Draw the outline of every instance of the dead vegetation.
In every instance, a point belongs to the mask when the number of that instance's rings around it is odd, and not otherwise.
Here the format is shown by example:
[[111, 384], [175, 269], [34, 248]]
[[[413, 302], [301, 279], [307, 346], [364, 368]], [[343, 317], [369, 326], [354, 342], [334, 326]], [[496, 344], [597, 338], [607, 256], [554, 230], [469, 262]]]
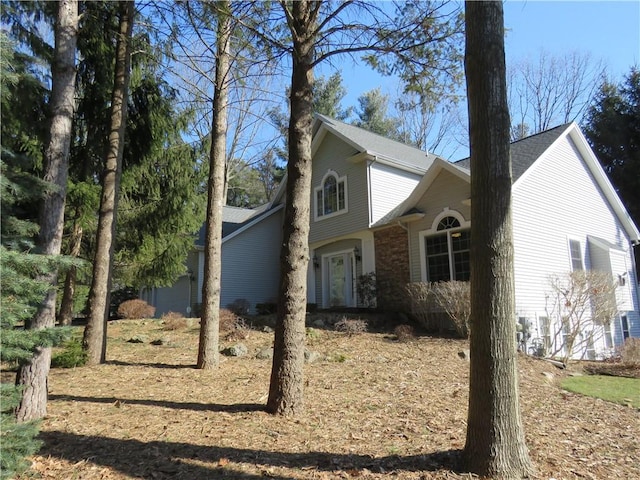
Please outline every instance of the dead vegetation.
[[[33, 471], [42, 478], [95, 480], [154, 479], [269, 478], [282, 479], [463, 479], [474, 478], [460, 469], [459, 455], [465, 441], [468, 377], [468, 363], [457, 355], [468, 346], [465, 340], [422, 337], [401, 344], [395, 334], [369, 333], [351, 335], [323, 329], [310, 347], [327, 359], [305, 366], [306, 415], [295, 419], [275, 418], [262, 410], [266, 402], [271, 362], [255, 358], [255, 353], [271, 345], [274, 334], [251, 328], [243, 341], [250, 353], [245, 357], [225, 358], [217, 371], [194, 370], [198, 337], [198, 321], [186, 320], [183, 327], [165, 328], [162, 321], [124, 321], [109, 324], [108, 363], [100, 366], [52, 370], [49, 382], [50, 394], [49, 413], [42, 425], [43, 448], [33, 460]], [[528, 445], [537, 468], [536, 478], [575, 479], [640, 478], [640, 440], [637, 434], [640, 418], [637, 410], [560, 390], [557, 377], [568, 374], [543, 361], [520, 356], [519, 369], [523, 416]], [[130, 343], [126, 340], [136, 335], [148, 337], [148, 343]], [[157, 337], [168, 337], [162, 345], [150, 344]]]

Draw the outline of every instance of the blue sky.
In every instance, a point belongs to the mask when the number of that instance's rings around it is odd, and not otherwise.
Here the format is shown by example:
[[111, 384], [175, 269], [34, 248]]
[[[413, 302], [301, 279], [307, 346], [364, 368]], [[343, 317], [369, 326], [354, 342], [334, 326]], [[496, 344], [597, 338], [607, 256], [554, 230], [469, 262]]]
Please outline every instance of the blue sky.
[[[537, 59], [543, 51], [556, 56], [576, 52], [580, 54], [590, 54], [594, 62], [602, 61], [606, 67], [608, 78], [616, 83], [620, 82], [633, 65], [640, 66], [640, 0], [622, 1], [508, 1], [504, 4], [506, 35], [505, 42], [507, 65], [517, 62]], [[343, 81], [348, 93], [343, 102], [343, 106], [358, 106], [357, 98], [363, 93], [380, 86], [383, 92], [395, 98], [399, 90], [396, 79], [380, 76], [364, 65], [353, 65], [348, 60], [340, 64]], [[467, 153], [463, 147], [440, 153], [449, 158], [459, 158]], [[333, 69], [328, 66], [327, 70], [321, 68], [318, 74], [330, 75]]]

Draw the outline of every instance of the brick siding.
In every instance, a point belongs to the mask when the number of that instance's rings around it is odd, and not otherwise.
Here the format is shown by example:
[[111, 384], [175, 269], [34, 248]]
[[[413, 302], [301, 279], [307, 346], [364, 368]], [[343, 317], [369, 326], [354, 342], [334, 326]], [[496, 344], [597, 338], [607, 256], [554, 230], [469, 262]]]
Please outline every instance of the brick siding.
[[377, 301], [378, 307], [385, 311], [407, 311], [406, 305], [404, 287], [410, 280], [410, 274], [408, 240], [408, 233], [401, 226], [396, 226], [374, 232], [374, 241], [376, 256], [376, 269]]

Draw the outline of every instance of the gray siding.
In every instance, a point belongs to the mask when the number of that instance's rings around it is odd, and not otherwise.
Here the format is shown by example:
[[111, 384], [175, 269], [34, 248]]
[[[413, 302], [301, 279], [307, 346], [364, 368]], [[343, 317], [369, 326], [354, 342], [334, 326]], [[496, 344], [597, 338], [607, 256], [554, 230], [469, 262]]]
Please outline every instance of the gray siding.
[[469, 198], [470, 184], [447, 171], [442, 170], [415, 206], [426, 214], [423, 218], [409, 224], [409, 250], [411, 269], [411, 282], [422, 281], [421, 274], [420, 242], [419, 237], [420, 232], [431, 229], [435, 218], [442, 213], [445, 208], [459, 212], [467, 222], [470, 218], [470, 207], [461, 203]]
[[372, 196], [371, 201], [372, 205], [371, 210], [372, 215], [371, 224], [379, 220], [405, 200], [411, 194], [422, 176], [400, 170], [391, 166], [382, 164], [376, 162], [371, 165], [370, 170], [370, 179]]
[[223, 243], [222, 250], [223, 259], [222, 266], [221, 307], [224, 307], [237, 299], [247, 299], [251, 305], [251, 312], [255, 311], [256, 303], [276, 301], [280, 274], [279, 262], [282, 234], [283, 210], [280, 210]]
[[[348, 234], [352, 232], [368, 228], [369, 213], [366, 162], [362, 161], [355, 163], [346, 161], [347, 158], [357, 153], [355, 149], [331, 133], [327, 133], [314, 155], [311, 192], [311, 221], [309, 242], [313, 243], [327, 239]], [[347, 208], [348, 212], [328, 218], [320, 219], [316, 221], [314, 217], [316, 203], [314, 189], [320, 185], [324, 176], [330, 170], [335, 171], [340, 177], [347, 176]]]

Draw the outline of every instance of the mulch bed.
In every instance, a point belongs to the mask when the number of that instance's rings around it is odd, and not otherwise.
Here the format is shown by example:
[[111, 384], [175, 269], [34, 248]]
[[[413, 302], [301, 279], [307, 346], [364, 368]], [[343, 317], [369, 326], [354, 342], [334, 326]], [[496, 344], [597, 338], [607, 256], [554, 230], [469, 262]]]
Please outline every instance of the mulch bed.
[[[264, 411], [272, 361], [255, 358], [256, 352], [272, 344], [273, 334], [256, 329], [222, 342], [225, 347], [241, 341], [249, 348], [248, 356], [225, 358], [216, 371], [195, 370], [199, 326], [194, 324], [167, 331], [160, 321], [117, 321], [109, 324], [108, 362], [101, 366], [52, 371], [49, 378], [50, 400], [40, 435], [45, 444], [33, 461], [33, 471], [43, 479], [263, 479], [467, 479], [475, 477], [460, 469], [460, 454], [465, 442], [468, 389], [468, 363], [457, 354], [468, 346], [465, 341], [424, 336], [402, 344], [386, 333], [352, 335], [319, 329], [309, 336], [308, 348], [322, 355], [322, 360], [307, 365], [305, 372], [305, 415], [293, 419], [271, 416]], [[530, 453], [539, 479], [640, 479], [640, 411], [560, 390], [559, 379], [569, 373], [548, 363], [522, 356], [519, 360], [521, 406]], [[127, 340], [136, 335], [147, 335], [148, 342], [130, 344]], [[151, 345], [152, 341], [164, 337], [164, 345]]]

